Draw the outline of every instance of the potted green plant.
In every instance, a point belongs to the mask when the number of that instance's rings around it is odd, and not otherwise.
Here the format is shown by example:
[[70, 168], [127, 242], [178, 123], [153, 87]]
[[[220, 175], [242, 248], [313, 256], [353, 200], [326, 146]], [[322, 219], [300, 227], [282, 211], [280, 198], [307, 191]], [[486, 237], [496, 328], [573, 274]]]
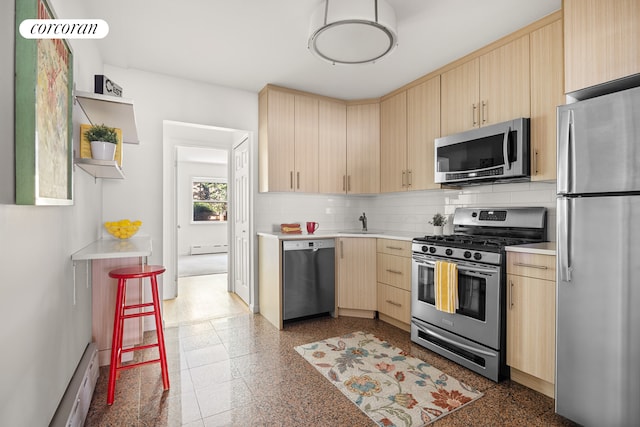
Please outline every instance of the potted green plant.
[[428, 222], [434, 226], [434, 235], [443, 235], [443, 230], [444, 226], [447, 222], [447, 218], [443, 215], [439, 213], [436, 213], [431, 221]]
[[85, 138], [90, 142], [91, 146], [92, 158], [99, 160], [114, 160], [116, 147], [118, 142], [118, 137], [115, 128], [109, 127], [103, 124], [98, 125], [92, 125], [84, 134]]

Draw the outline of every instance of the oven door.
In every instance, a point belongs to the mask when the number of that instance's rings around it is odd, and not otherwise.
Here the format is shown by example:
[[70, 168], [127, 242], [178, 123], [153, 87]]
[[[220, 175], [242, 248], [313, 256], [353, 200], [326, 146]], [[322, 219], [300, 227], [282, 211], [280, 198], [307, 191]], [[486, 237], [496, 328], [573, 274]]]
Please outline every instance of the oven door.
[[456, 263], [458, 267], [458, 284], [459, 306], [455, 313], [447, 313], [436, 309], [435, 304], [434, 277], [435, 261], [443, 259], [427, 255], [414, 253], [412, 264], [412, 304], [411, 309], [412, 317], [473, 341], [497, 350], [500, 349], [501, 335], [501, 267], [460, 261]]

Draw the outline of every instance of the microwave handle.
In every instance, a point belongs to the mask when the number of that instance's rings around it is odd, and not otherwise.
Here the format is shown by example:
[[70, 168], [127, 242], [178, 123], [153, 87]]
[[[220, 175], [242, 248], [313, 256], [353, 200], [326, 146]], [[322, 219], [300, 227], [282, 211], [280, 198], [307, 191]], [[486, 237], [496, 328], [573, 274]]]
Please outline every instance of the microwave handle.
[[511, 169], [510, 154], [510, 146], [509, 142], [511, 131], [511, 127], [509, 126], [504, 136], [503, 147], [503, 153], [505, 164], [506, 171]]

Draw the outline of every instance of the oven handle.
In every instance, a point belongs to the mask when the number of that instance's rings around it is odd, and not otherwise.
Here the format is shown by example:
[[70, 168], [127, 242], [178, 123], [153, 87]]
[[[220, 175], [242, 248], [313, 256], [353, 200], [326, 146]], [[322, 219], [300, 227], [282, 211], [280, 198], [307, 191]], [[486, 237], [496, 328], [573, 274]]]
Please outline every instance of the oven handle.
[[421, 331], [438, 339], [476, 354], [479, 354], [490, 357], [495, 357], [495, 354], [492, 353], [485, 350], [474, 347], [452, 340], [432, 331], [427, 329], [417, 320], [413, 319], [412, 323]]
[[[493, 274], [497, 273], [497, 268], [496, 270], [492, 269], [487, 269], [475, 267], [469, 267], [461, 266], [460, 264], [456, 264], [459, 270], [474, 273], [484, 273]], [[435, 267], [435, 263], [434, 261], [422, 260], [423, 259], [419, 260], [413, 259], [418, 263], [425, 264], [430, 266]]]

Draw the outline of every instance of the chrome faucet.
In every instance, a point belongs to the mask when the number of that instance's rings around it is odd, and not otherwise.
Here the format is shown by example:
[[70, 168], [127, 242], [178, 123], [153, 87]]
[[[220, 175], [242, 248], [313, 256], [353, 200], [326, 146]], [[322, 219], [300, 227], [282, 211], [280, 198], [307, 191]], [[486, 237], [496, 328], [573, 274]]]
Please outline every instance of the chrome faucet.
[[363, 211], [363, 214], [359, 217], [359, 221], [362, 221], [362, 231], [367, 231], [367, 219], [365, 214]]

